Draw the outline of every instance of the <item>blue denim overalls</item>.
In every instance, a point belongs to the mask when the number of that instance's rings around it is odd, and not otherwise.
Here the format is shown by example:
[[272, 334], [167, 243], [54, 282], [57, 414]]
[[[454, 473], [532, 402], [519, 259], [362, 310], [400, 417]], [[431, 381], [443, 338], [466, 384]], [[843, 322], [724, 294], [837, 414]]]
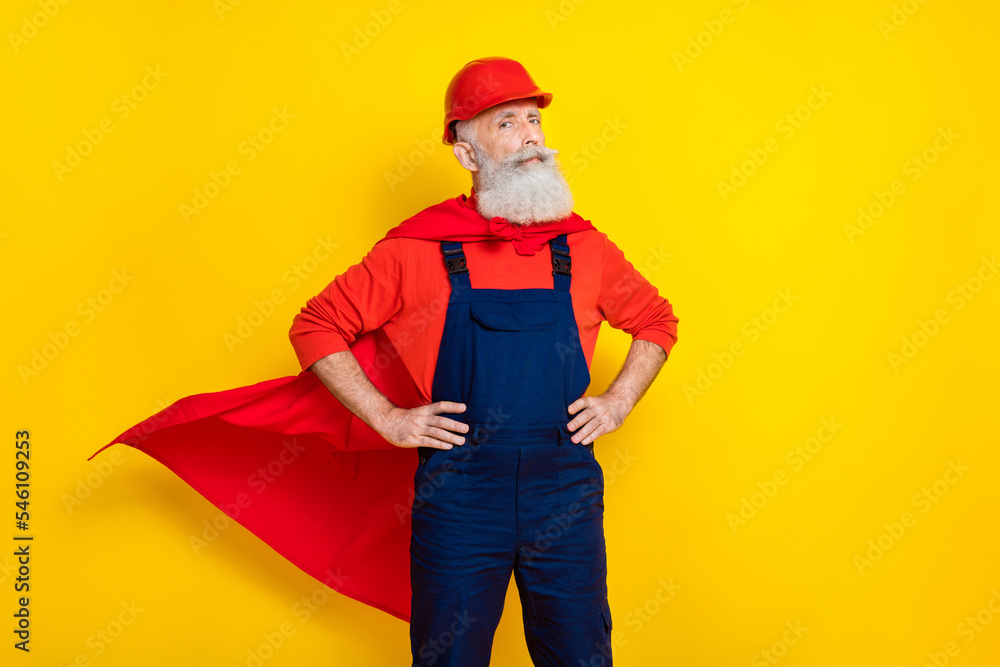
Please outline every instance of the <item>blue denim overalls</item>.
[[432, 402], [447, 400], [466, 404], [466, 412], [443, 415], [471, 426], [464, 443], [445, 450], [420, 446], [412, 510], [411, 567], [412, 607], [410, 631], [413, 666], [477, 667], [489, 665], [495, 629], [499, 623], [512, 571], [521, 601], [527, 647], [535, 667], [611, 667], [611, 617], [607, 595], [602, 471], [592, 447], [570, 441], [568, 405], [582, 396], [590, 382], [570, 295], [571, 265], [566, 233], [548, 242], [552, 254], [554, 289], [472, 289], [461, 242], [440, 243], [452, 286], [432, 389]]

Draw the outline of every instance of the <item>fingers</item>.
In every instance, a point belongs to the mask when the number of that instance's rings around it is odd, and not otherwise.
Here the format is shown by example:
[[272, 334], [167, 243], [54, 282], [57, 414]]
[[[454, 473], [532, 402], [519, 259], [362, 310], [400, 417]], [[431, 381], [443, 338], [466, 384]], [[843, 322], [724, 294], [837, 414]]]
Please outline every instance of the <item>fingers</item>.
[[468, 424], [439, 415], [448, 412], [456, 413], [465, 411], [466, 407], [463, 403], [447, 401], [440, 402], [422, 406], [409, 411], [409, 425], [407, 429], [410, 434], [405, 441], [412, 443], [405, 446], [421, 446], [442, 449], [451, 449], [454, 445], [465, 445], [465, 438], [460, 434], [468, 432], [470, 428]]
[[[580, 444], [587, 445], [593, 442], [599, 437], [613, 432], [622, 426], [623, 420], [616, 418], [615, 415], [608, 410], [597, 410], [593, 417], [589, 417], [586, 421], [571, 438], [572, 442]], [[569, 430], [575, 430], [571, 426]]]
[[575, 417], [570, 421], [567, 427], [570, 431], [576, 430], [599, 416], [604, 412], [602, 404], [596, 401], [592, 404], [588, 400], [586, 409], [581, 412], [577, 413]]
[[[467, 433], [470, 428], [468, 424], [442, 416], [435, 416], [430, 419], [428, 423], [432, 436], [443, 441], [459, 445], [464, 444], [465, 438], [455, 433]], [[433, 414], [464, 412], [466, 408], [465, 404], [448, 401], [440, 401], [429, 406]]]
[[454, 413], [464, 412], [466, 408], [465, 404], [448, 401], [439, 401], [439, 402], [431, 404], [428, 407], [434, 414], [447, 412]]
[[455, 445], [462, 445], [466, 442], [464, 437], [443, 429], [435, 427], [431, 427], [425, 437], [437, 442], [448, 443]]
[[604, 429], [603, 427], [611, 422], [611, 418], [607, 404], [598, 397], [585, 397], [578, 400], [588, 406], [576, 415], [567, 425], [569, 431], [579, 431], [571, 437], [571, 441], [578, 444], [589, 444], [603, 433], [615, 429]]
[[596, 421], [591, 421], [585, 428], [575, 435], [573, 436], [572, 441], [578, 444], [585, 445], [589, 444], [602, 434], [599, 425], [591, 426], [592, 424], [596, 424]]
[[615, 430], [617, 427], [613, 426], [612, 421], [608, 415], [601, 414], [589, 420], [571, 437], [571, 441], [578, 444], [587, 445], [594, 441], [600, 436]]
[[467, 433], [469, 430], [469, 425], [465, 423], [454, 420], [444, 417], [435, 417], [430, 422], [431, 425], [444, 429], [460, 433]]

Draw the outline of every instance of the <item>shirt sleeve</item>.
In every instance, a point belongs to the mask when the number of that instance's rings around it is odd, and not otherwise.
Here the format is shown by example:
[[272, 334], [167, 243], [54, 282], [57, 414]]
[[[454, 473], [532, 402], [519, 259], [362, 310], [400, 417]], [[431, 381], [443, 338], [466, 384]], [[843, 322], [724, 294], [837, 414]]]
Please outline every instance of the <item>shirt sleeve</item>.
[[377, 243], [362, 260], [339, 275], [320, 293], [309, 300], [294, 318], [289, 333], [289, 337], [302, 369], [306, 370], [316, 361], [330, 354], [347, 350], [357, 337], [381, 326], [392, 318], [402, 308], [403, 259], [401, 238], [391, 238]]
[[678, 321], [668, 300], [659, 295], [657, 288], [642, 276], [625, 257], [623, 253], [605, 234], [605, 243], [603, 256], [601, 288], [597, 307], [612, 327], [623, 330], [632, 336], [633, 340], [646, 340], [660, 345], [668, 356], [677, 339], [677, 325]]

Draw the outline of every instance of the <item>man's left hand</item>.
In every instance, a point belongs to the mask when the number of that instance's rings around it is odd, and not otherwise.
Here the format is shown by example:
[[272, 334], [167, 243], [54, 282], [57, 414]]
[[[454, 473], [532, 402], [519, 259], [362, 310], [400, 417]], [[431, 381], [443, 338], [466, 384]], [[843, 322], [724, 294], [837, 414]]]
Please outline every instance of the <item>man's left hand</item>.
[[613, 432], [622, 426], [631, 409], [624, 401], [608, 394], [597, 396], [583, 396], [568, 406], [568, 413], [577, 415], [568, 423], [567, 427], [570, 431], [581, 430], [570, 438], [573, 442], [585, 445], [589, 444], [602, 435]]

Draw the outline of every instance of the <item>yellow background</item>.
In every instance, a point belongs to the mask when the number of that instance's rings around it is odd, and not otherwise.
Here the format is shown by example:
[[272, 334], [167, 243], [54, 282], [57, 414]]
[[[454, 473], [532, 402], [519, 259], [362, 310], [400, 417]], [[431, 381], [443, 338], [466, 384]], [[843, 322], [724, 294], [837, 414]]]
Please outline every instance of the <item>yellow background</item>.
[[[930, 660], [965, 667], [993, 665], [1000, 654], [1000, 621], [987, 606], [1000, 584], [997, 406], [999, 278], [975, 283], [998, 252], [998, 6], [993, 2], [619, 2], [570, 0], [524, 3], [210, 1], [135, 3], [11, 0], [3, 4], [0, 262], [4, 288], [3, 432], [32, 431], [32, 652], [13, 650], [13, 521], [3, 524], [0, 609], [4, 665], [241, 665], [285, 624], [294, 631], [263, 665], [409, 665], [408, 627], [400, 620], [335, 594], [305, 620], [294, 606], [320, 586], [238, 525], [223, 531], [198, 555], [188, 543], [218, 511], [158, 463], [122, 444], [84, 460], [112, 437], [182, 396], [234, 387], [299, 372], [286, 333], [296, 311], [401, 219], [468, 189], [469, 179], [440, 141], [443, 92], [451, 75], [472, 58], [502, 54], [519, 59], [555, 100], [542, 115], [549, 145], [559, 149], [582, 215], [606, 232], [675, 306], [681, 342], [622, 430], [599, 439], [596, 452], [607, 473], [606, 520], [616, 665], [923, 665]], [[513, 583], [493, 654], [495, 665], [529, 665]], [[611, 382], [629, 347], [628, 335], [605, 327], [594, 360], [592, 395]], [[232, 351], [224, 336], [276, 289], [284, 301]], [[241, 171], [186, 223], [180, 209], [233, 160]], [[239, 147], [270, 123], [275, 108], [295, 116], [251, 159]], [[74, 322], [79, 328], [37, 374], [22, 378], [20, 368]], [[112, 127], [68, 173], [53, 166], [103, 123]], [[0, 466], [4, 517], [13, 518], [13, 443]], [[849, 234], [861, 207], [878, 211], [878, 197], [891, 204], [860, 234]], [[339, 247], [325, 262], [306, 262], [327, 235]], [[795, 449], [822, 435], [810, 460], [797, 467]], [[905, 363], [891, 363], [905, 339], [921, 344]], [[121, 617], [130, 623], [109, 645], [98, 638]], [[719, 193], [736, 169], [749, 174], [733, 194]], [[797, 297], [782, 313], [769, 312], [781, 289]], [[759, 506], [745, 524], [733, 524], [744, 499]], [[130, 278], [118, 294], [104, 291], [122, 269]], [[284, 278], [306, 264], [314, 269], [299, 285]], [[914, 173], [912, 158], [925, 152], [934, 163]], [[112, 296], [99, 313], [79, 305]], [[764, 164], [743, 163], [768, 146]]]

